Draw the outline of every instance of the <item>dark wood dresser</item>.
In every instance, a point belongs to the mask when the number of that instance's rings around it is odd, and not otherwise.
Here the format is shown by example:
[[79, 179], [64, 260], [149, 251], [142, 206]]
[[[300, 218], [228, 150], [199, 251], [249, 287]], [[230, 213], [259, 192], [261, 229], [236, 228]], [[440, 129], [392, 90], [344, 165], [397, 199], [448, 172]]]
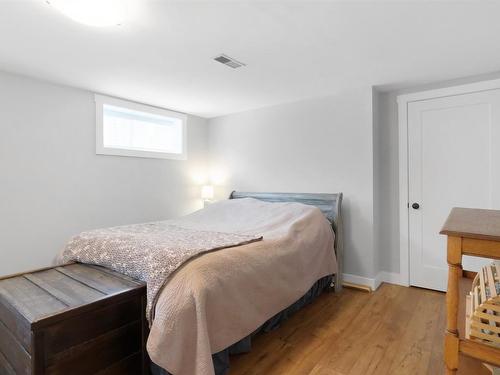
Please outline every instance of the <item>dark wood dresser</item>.
[[66, 375], [91, 374], [148, 374], [148, 363], [145, 345], [147, 334], [147, 322], [145, 318], [146, 290], [145, 284], [101, 267], [78, 264], [71, 264], [0, 279], [0, 374], [62, 374]]

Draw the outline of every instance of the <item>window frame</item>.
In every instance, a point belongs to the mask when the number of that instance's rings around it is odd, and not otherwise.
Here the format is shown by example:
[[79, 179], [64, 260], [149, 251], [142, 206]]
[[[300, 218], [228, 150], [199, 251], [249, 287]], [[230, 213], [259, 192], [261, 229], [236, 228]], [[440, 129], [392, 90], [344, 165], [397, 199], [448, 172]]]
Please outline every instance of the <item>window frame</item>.
[[[108, 155], [134, 157], [162, 159], [183, 160], [187, 160], [187, 115], [185, 114], [147, 105], [116, 98], [95, 94], [94, 96], [96, 107], [96, 155]], [[110, 147], [105, 147], [103, 137], [103, 113], [104, 105], [110, 105], [127, 109], [148, 113], [177, 119], [181, 120], [182, 153], [171, 153], [163, 152], [134, 150]]]

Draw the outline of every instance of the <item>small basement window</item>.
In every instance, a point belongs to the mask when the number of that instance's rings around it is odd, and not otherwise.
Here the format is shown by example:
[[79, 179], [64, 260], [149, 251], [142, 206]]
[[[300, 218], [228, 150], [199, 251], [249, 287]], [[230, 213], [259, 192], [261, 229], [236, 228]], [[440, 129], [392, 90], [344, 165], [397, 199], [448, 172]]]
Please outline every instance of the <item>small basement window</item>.
[[187, 159], [186, 144], [186, 115], [171, 111], [95, 94], [96, 110], [96, 154], [169, 159]]

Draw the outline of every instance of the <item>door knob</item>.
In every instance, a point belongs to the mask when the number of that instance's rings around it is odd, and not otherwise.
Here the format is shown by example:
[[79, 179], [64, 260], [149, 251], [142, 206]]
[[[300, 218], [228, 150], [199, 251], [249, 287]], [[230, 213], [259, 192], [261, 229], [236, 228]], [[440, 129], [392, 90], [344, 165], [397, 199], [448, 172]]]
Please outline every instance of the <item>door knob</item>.
[[417, 203], [413, 203], [412, 206], [413, 209], [419, 209], [420, 207], [421, 206]]

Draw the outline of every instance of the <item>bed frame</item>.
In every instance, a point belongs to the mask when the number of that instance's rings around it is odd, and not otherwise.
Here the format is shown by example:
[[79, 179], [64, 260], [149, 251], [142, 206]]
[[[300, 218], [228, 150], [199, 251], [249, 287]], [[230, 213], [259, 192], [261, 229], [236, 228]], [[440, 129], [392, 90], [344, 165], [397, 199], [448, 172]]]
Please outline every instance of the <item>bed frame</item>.
[[342, 289], [343, 253], [343, 224], [342, 220], [341, 209], [343, 194], [341, 193], [329, 194], [317, 193], [281, 193], [259, 192], [242, 192], [234, 191], [230, 194], [229, 199], [250, 198], [258, 199], [263, 201], [272, 202], [297, 202], [318, 207], [324, 214], [331, 224], [335, 234], [335, 239], [334, 248], [337, 259], [338, 267], [338, 271], [335, 275], [334, 279], [335, 289], [336, 293]]

